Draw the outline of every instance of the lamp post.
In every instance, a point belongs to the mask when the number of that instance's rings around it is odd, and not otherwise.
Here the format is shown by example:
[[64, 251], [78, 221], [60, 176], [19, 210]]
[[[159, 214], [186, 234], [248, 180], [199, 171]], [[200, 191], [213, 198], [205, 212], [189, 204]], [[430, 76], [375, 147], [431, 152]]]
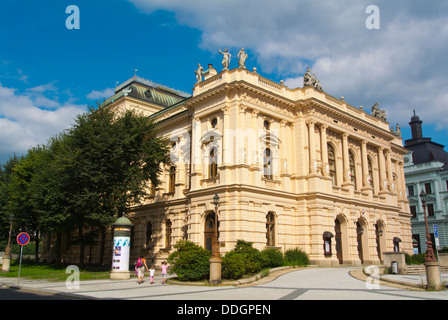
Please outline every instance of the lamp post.
[[222, 261], [220, 257], [219, 249], [218, 232], [218, 217], [219, 197], [216, 193], [213, 199], [213, 203], [215, 207], [214, 231], [213, 237], [212, 248], [212, 256], [209, 261], [210, 263], [210, 276], [209, 283], [213, 285], [217, 285], [222, 283], [221, 276], [221, 271]]
[[14, 219], [14, 214], [11, 214], [10, 217], [9, 222], [10, 220], [10, 227], [8, 240], [7, 245], [5, 249], [5, 253], [3, 259], [2, 268], [2, 272], [8, 272], [10, 271], [11, 253], [11, 240], [12, 226]]
[[427, 197], [426, 193], [422, 190], [420, 194], [420, 199], [422, 203], [424, 214], [425, 223], [426, 231], [426, 244], [427, 246], [425, 258], [425, 263], [428, 289], [435, 290], [440, 290], [442, 287], [440, 276], [440, 270], [438, 261], [435, 257], [430, 234], [429, 231], [427, 215], [426, 210], [426, 205]]

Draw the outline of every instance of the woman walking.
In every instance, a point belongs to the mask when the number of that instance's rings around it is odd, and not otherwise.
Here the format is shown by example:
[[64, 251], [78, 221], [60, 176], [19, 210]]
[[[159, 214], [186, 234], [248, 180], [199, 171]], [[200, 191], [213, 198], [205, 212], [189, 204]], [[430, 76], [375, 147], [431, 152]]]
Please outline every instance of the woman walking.
[[146, 264], [146, 259], [142, 256], [139, 257], [137, 261], [135, 267], [137, 269], [138, 275], [138, 284], [140, 284], [144, 282], [144, 275], [145, 267], [147, 271], [148, 269], [148, 268]]

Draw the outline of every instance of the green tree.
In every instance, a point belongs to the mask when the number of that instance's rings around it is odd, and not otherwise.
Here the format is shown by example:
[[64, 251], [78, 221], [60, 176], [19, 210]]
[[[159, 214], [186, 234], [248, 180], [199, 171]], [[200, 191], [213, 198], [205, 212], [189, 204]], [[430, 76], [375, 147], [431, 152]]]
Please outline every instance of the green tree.
[[62, 133], [49, 139], [46, 147], [41, 150], [38, 169], [35, 173], [31, 185], [31, 203], [34, 209], [38, 214], [40, 233], [48, 235], [57, 234], [57, 261], [60, 261], [61, 250], [60, 241], [62, 232], [72, 232], [72, 226], [67, 223], [67, 215], [66, 208], [68, 204], [68, 200], [63, 197], [63, 193], [60, 191], [64, 189], [63, 173], [64, 169], [63, 164], [68, 153], [67, 151], [66, 134]]
[[5, 248], [8, 240], [10, 224], [10, 216], [12, 212], [9, 210], [8, 203], [12, 184], [11, 181], [11, 175], [13, 167], [18, 164], [20, 159], [15, 154], [10, 157], [6, 164], [0, 166], [0, 248]]
[[159, 182], [157, 178], [161, 171], [161, 164], [169, 163], [169, 145], [167, 140], [157, 137], [157, 124], [150, 118], [129, 110], [119, 113], [106, 106], [100, 106], [96, 109], [90, 108], [88, 112], [77, 117], [74, 125], [67, 133], [67, 148], [61, 164], [62, 194], [67, 203], [67, 220], [78, 229], [78, 239], [80, 247], [80, 264], [83, 264], [85, 241], [83, 231], [85, 226], [101, 228], [105, 228], [118, 216], [127, 211], [131, 205], [138, 204], [147, 195], [149, 179], [156, 186]]
[[18, 163], [12, 168], [9, 183], [9, 191], [7, 205], [8, 211], [14, 215], [14, 224], [19, 230], [27, 232], [35, 243], [35, 260], [38, 261], [38, 257], [40, 240], [40, 232], [42, 220], [39, 216], [39, 212], [33, 204], [31, 200], [33, 194], [33, 190], [32, 186], [34, 177], [39, 170], [45, 165], [42, 158], [44, 151], [43, 147], [36, 147], [29, 150], [25, 156], [21, 157]]

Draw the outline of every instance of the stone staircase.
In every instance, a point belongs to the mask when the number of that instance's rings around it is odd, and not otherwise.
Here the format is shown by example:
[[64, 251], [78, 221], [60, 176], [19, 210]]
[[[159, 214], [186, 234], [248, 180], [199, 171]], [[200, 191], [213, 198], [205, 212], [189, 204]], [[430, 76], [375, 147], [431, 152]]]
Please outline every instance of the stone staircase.
[[[424, 265], [406, 265], [405, 273], [409, 275], [417, 275], [424, 274], [426, 273], [426, 269]], [[441, 265], [440, 268], [440, 273], [448, 273], [448, 266], [445, 266]]]

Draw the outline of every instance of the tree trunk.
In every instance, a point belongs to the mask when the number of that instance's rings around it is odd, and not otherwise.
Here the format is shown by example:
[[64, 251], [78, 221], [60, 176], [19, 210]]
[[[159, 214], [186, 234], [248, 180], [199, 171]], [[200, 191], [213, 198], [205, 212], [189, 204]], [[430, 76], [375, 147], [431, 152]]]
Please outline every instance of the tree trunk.
[[62, 262], [61, 261], [61, 256], [62, 244], [61, 246], [62, 238], [62, 233], [60, 232], [57, 233], [56, 246], [56, 252], [57, 258], [56, 256], [57, 262], [58, 263]]
[[84, 258], [85, 246], [84, 241], [83, 228], [81, 223], [78, 228], [78, 234], [79, 250], [79, 261], [80, 267], [83, 267], [84, 265]]
[[103, 264], [103, 258], [105, 250], [106, 232], [105, 228], [101, 228], [101, 239], [100, 250], [100, 254], [99, 265], [102, 266]]
[[39, 231], [36, 231], [35, 244], [35, 263], [37, 264], [39, 261], [39, 245], [40, 247], [39, 235], [40, 235]]

